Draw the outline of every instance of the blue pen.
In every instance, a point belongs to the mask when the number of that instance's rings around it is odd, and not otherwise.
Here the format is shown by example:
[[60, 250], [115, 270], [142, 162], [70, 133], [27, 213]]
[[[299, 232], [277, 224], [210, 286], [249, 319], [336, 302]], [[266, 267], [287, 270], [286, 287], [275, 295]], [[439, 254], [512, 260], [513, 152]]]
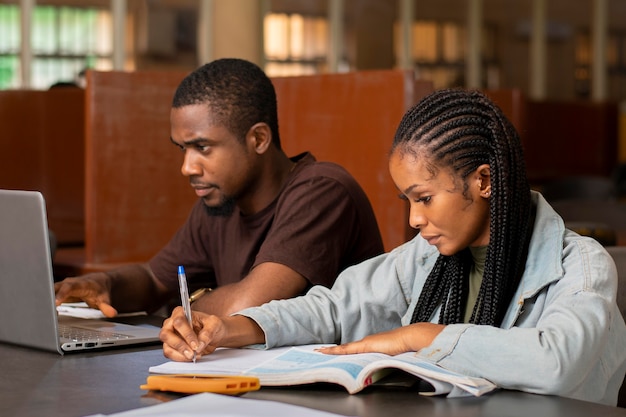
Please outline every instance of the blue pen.
[[[180, 291], [181, 299], [181, 303], [186, 317], [190, 325], [193, 328], [190, 302], [188, 293], [188, 289], [186, 277], [183, 265], [178, 266], [178, 274]], [[193, 362], [196, 363], [196, 353], [194, 350], [193, 355]]]

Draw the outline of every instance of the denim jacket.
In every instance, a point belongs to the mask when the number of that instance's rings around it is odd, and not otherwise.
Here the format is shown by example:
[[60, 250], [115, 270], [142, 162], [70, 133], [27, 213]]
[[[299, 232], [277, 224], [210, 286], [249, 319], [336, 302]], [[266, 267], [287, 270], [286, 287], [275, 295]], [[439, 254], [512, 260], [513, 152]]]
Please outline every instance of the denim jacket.
[[[467, 324], [448, 325], [429, 346], [420, 350], [417, 354], [444, 367], [467, 375], [484, 377], [502, 388], [544, 394], [559, 395], [612, 405], [616, 405], [618, 393], [626, 371], [626, 325], [616, 304], [617, 274], [613, 260], [603, 247], [594, 240], [565, 229], [563, 221], [539, 193], [534, 192], [532, 197], [537, 210], [525, 271], [513, 300], [509, 306], [501, 327]], [[263, 306], [247, 309], [239, 313], [254, 319], [265, 332], [267, 347], [316, 343], [342, 343], [361, 339], [367, 335], [396, 328], [408, 324], [423, 285], [438, 255], [438, 251], [419, 236], [390, 252], [368, 260], [347, 269], [341, 273], [331, 290], [317, 285], [304, 296], [287, 300], [273, 301]], [[436, 311], [431, 321], [436, 322], [440, 313]]]

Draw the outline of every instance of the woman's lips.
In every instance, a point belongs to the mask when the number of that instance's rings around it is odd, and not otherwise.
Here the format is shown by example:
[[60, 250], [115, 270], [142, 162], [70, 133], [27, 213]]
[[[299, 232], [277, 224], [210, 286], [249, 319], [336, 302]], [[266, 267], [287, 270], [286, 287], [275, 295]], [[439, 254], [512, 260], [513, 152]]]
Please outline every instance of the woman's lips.
[[436, 245], [438, 242], [440, 238], [440, 236], [439, 235], [433, 236], [426, 236], [422, 235], [423, 238], [431, 245]]

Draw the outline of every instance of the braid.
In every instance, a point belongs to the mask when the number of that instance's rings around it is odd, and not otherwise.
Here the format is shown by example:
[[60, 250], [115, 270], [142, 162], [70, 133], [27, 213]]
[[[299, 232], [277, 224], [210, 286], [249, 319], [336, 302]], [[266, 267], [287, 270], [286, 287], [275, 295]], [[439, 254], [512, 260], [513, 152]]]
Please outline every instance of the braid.
[[[480, 92], [451, 89], [437, 91], [424, 99], [405, 114], [396, 132], [391, 151], [408, 153], [428, 159], [429, 164], [439, 167], [450, 167], [464, 182], [463, 194], [468, 190], [467, 177], [482, 164], [489, 164], [490, 168], [492, 194], [490, 200], [490, 237], [482, 283], [470, 322], [478, 324], [499, 325], [518, 285], [524, 269], [533, 219], [531, 210], [530, 187], [527, 179], [521, 143], [517, 132], [498, 107]], [[413, 313], [412, 322], [430, 321], [435, 309], [441, 305], [439, 322], [443, 324], [461, 322], [468, 293], [468, 279], [472, 263], [471, 255], [467, 249], [451, 256], [440, 255], [426, 281]]]

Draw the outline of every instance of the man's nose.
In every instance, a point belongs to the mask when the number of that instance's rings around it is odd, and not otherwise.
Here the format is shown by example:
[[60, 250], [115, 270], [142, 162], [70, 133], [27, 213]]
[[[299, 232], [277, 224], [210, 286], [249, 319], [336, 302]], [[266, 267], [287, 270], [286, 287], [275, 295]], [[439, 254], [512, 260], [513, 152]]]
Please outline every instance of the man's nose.
[[183, 162], [181, 167], [181, 171], [182, 175], [187, 177], [199, 175], [201, 174], [201, 168], [194, 157], [192, 153], [187, 150], [185, 150]]

